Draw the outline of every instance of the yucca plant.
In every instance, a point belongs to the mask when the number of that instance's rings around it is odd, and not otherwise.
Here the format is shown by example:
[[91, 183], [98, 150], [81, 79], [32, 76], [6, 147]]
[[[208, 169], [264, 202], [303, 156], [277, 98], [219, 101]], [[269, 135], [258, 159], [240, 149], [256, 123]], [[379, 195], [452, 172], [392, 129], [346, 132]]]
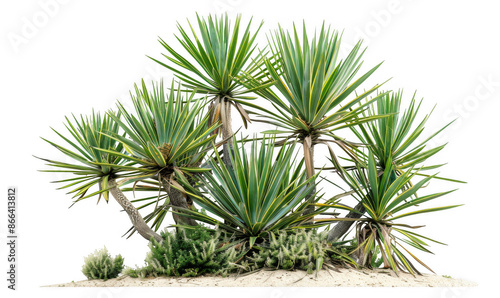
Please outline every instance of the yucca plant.
[[[159, 247], [170, 249], [168, 241], [155, 234], [171, 209], [178, 235], [184, 229], [197, 230], [199, 221], [223, 229], [224, 239], [217, 237], [202, 247], [218, 253], [231, 241], [233, 248], [229, 270], [243, 267], [244, 254], [264, 248], [273, 235], [280, 235], [279, 249], [259, 255], [252, 266], [321, 268], [325, 260], [308, 239], [309, 256], [300, 253], [304, 243], [291, 248], [281, 244], [293, 230], [302, 229], [300, 234], [315, 235], [334, 243], [319, 243], [333, 258], [356, 263], [343, 253], [349, 248], [344, 243], [354, 245], [358, 265], [365, 266], [377, 265], [379, 254], [385, 267], [419, 274], [411, 259], [430, 269], [409, 251], [411, 247], [429, 253], [428, 242], [438, 242], [414, 232], [419, 226], [410, 226], [400, 222], [404, 217], [452, 208], [458, 205], [421, 209], [421, 205], [451, 192], [422, 195], [420, 190], [433, 179], [457, 181], [427, 174], [442, 165], [427, 165], [427, 160], [445, 147], [429, 148], [428, 141], [443, 130], [446, 126], [419, 142], [429, 115], [417, 122], [420, 103], [413, 97], [406, 111], [401, 113], [402, 92], [379, 92], [380, 83], [361, 90], [380, 64], [360, 73], [364, 51], [359, 41], [344, 58], [340, 58], [341, 34], [323, 25], [310, 40], [305, 27], [288, 31], [281, 27], [268, 38], [269, 48], [257, 51], [256, 38], [262, 24], [251, 31], [252, 21], [242, 24], [240, 15], [232, 24], [227, 15], [204, 18], [197, 15], [196, 25], [185, 29], [179, 24], [178, 48], [160, 38], [166, 60], [150, 58], [173, 72], [178, 82], [165, 89], [162, 82], [148, 88], [143, 81], [131, 95], [132, 109], [119, 102], [117, 112], [110, 111], [103, 117], [95, 113], [89, 118], [67, 120], [68, 131], [73, 139], [55, 131], [68, 145], [63, 146], [47, 141], [72, 159], [74, 163], [46, 160], [57, 172], [72, 173], [76, 177], [60, 180], [77, 201], [98, 195], [107, 201], [110, 193], [130, 216], [133, 226], [130, 231], [136, 231]], [[350, 188], [326, 201], [316, 190], [319, 181], [314, 162], [314, 148], [319, 144], [327, 146], [334, 169]], [[246, 127], [252, 112], [263, 118], [254, 119], [277, 128], [265, 131], [262, 138], [236, 139], [231, 126], [232, 106], [238, 111]], [[177, 265], [189, 259], [190, 251], [180, 255], [171, 254], [169, 266], [148, 266], [142, 273], [167, 272], [177, 276]], [[153, 191], [155, 195], [128, 202], [122, 191]], [[317, 215], [339, 215], [325, 211], [329, 208], [348, 210], [347, 218], [321, 218]], [[356, 226], [356, 239], [337, 242], [349, 229], [353, 222]], [[359, 201], [354, 208], [342, 204], [341, 199], [351, 195]], [[350, 129], [358, 139], [356, 143], [341, 137], [343, 131]], [[254, 94], [267, 100], [271, 108], [252, 102]], [[316, 228], [336, 222], [332, 230], [318, 234]], [[154, 205], [153, 211], [142, 218], [138, 210]], [[203, 272], [190, 267], [183, 274], [194, 275]], [[337, 146], [344, 152], [338, 157], [332, 146]], [[217, 239], [223, 242], [222, 247], [213, 249]], [[217, 149], [222, 143], [224, 147], [222, 156]], [[193, 246], [201, 257], [207, 254]], [[219, 143], [214, 142], [220, 133], [223, 137]], [[295, 151], [298, 143], [304, 155]], [[303, 262], [293, 263], [299, 255]], [[355, 163], [341, 166], [340, 161]]]
[[391, 268], [396, 272], [403, 269], [413, 274], [421, 274], [410, 261], [410, 257], [432, 272], [428, 266], [420, 261], [404, 244], [425, 252], [429, 252], [427, 241], [443, 244], [442, 243], [411, 231], [424, 226], [412, 226], [398, 222], [403, 218], [425, 213], [440, 211], [460, 206], [454, 205], [439, 207], [421, 208], [421, 204], [431, 201], [450, 193], [454, 190], [416, 197], [413, 195], [435, 176], [426, 177], [408, 187], [407, 186], [417, 173], [417, 169], [412, 168], [402, 173], [396, 179], [392, 178], [394, 167], [390, 156], [381, 176], [379, 174], [374, 155], [369, 152], [367, 168], [359, 167], [351, 173], [344, 170], [343, 174], [347, 182], [355, 192], [354, 196], [363, 206], [366, 210], [366, 216], [359, 218], [356, 222], [356, 235], [358, 246], [357, 250], [358, 264], [362, 266], [372, 263], [376, 247], [379, 247], [385, 268]]
[[[240, 238], [247, 238], [252, 245], [257, 238], [265, 235], [269, 232], [298, 227], [306, 227], [303, 223], [316, 214], [302, 215], [302, 211], [309, 205], [303, 200], [315, 185], [313, 181], [316, 176], [306, 178], [303, 171], [303, 162], [295, 163], [296, 155], [294, 151], [295, 145], [284, 146], [275, 154], [274, 139], [264, 139], [259, 147], [256, 140], [252, 141], [249, 153], [243, 146], [230, 153], [233, 168], [226, 167], [216, 152], [216, 158], [207, 161], [212, 171], [203, 174], [199, 188], [186, 186], [196, 203], [212, 214], [222, 219], [222, 221], [212, 216], [190, 211], [189, 216], [195, 219], [221, 228], [233, 233]], [[309, 224], [309, 228], [316, 227], [316, 224]]]
[[[319, 33], [310, 41], [304, 24], [302, 38], [300, 38], [295, 26], [292, 34], [280, 27], [272, 37], [272, 41], [270, 45], [272, 56], [258, 60], [263, 71], [257, 77], [249, 74], [243, 75], [244, 82], [250, 88], [254, 88], [256, 93], [269, 101], [276, 108], [277, 112], [261, 109], [267, 119], [261, 121], [275, 126], [279, 129], [266, 131], [264, 133], [277, 134], [287, 139], [298, 139], [303, 146], [307, 177], [313, 177], [315, 173], [314, 164], [314, 146], [320, 143], [327, 144], [331, 141], [350, 153], [349, 144], [334, 134], [336, 130], [379, 118], [379, 115], [368, 117], [360, 117], [360, 113], [368, 107], [376, 98], [361, 104], [361, 101], [377, 89], [379, 85], [375, 86], [351, 99], [347, 98], [378, 68], [380, 64], [374, 67], [356, 79], [355, 78], [362, 64], [361, 42], [357, 43], [345, 59], [339, 61], [340, 46], [341, 42], [338, 32], [332, 31], [323, 25]], [[273, 88], [257, 88], [267, 81], [274, 82]], [[312, 203], [306, 212], [312, 212], [314, 208]], [[314, 199], [310, 195], [309, 200]]]
[[[134, 175], [135, 169], [123, 156], [125, 156], [123, 144], [108, 136], [111, 134], [120, 135], [119, 126], [109, 115], [102, 116], [94, 111], [91, 117], [82, 116], [78, 119], [73, 115], [73, 121], [66, 117], [66, 127], [72, 139], [66, 137], [57, 131], [53, 129], [66, 143], [66, 148], [44, 138], [44, 140], [72, 159], [74, 163], [68, 163], [41, 158], [56, 170], [44, 170], [44, 172], [55, 172], [67, 174], [72, 174], [77, 177], [56, 181], [65, 185], [58, 189], [73, 189], [69, 191], [77, 202], [90, 197], [98, 195], [98, 203], [101, 197], [108, 201], [110, 193], [128, 215], [134, 227], [142, 236], [148, 240], [152, 237], [159, 241], [161, 237], [150, 229], [138, 211], [125, 196], [118, 186], [117, 179], [126, 177], [130, 175]], [[120, 113], [116, 113], [115, 119], [120, 119]], [[112, 151], [119, 154], [109, 154], [104, 151]]]
[[[181, 53], [162, 39], [159, 40], [168, 53], [163, 55], [169, 61], [165, 63], [153, 58], [152, 59], [170, 70], [181, 80], [184, 87], [209, 97], [210, 101], [209, 113], [210, 111], [209, 125], [218, 123], [222, 125], [213, 132], [222, 132], [223, 138], [228, 139], [228, 144], [224, 144], [224, 159], [228, 165], [229, 160], [227, 152], [232, 145], [231, 106], [235, 107], [239, 113], [246, 127], [251, 120], [243, 106], [248, 100], [255, 99], [247, 94], [253, 90], [245, 89], [237, 79], [241, 71], [249, 71], [248, 65], [256, 48], [255, 39], [262, 25], [262, 21], [255, 32], [251, 32], [252, 19], [245, 26], [241, 24], [241, 16], [237, 16], [233, 26], [226, 14], [219, 17], [213, 17], [209, 15], [207, 19], [197, 16], [198, 33], [188, 20], [190, 30], [185, 30], [179, 23], [178, 27], [180, 36], [175, 36], [185, 52]], [[239, 36], [244, 26], [243, 36]]]
[[90, 280], [97, 279], [101, 279], [106, 280], [118, 277], [118, 276], [122, 271], [124, 267], [123, 265], [124, 259], [120, 254], [112, 258], [105, 246], [103, 249], [97, 250], [93, 253], [84, 258], [84, 264], [82, 267], [82, 273]]
[[[442, 150], [446, 144], [441, 145], [434, 148], [426, 148], [430, 140], [440, 133], [454, 121], [449, 123], [419, 142], [417, 141], [424, 131], [426, 123], [432, 112], [424, 116], [414, 128], [414, 125], [421, 106], [422, 100], [417, 103], [415, 93], [409, 103], [408, 107], [405, 111], [401, 112], [402, 97], [403, 93], [401, 90], [397, 92], [386, 93], [382, 96], [378, 97], [376, 103], [367, 111], [363, 113], [365, 117], [384, 114], [388, 116], [369, 123], [362, 123], [356, 126], [351, 127], [352, 131], [355, 133], [362, 143], [366, 144], [374, 155], [378, 165], [381, 169], [385, 169], [387, 161], [391, 159], [394, 166], [393, 178], [395, 178], [405, 171], [424, 162], [430, 157]], [[442, 164], [437, 165], [427, 166], [418, 169], [421, 171], [435, 169], [443, 165]], [[445, 179], [446, 180], [456, 181], [457, 180]], [[419, 175], [425, 175], [420, 172]]]
[[[379, 173], [383, 173], [389, 163], [392, 163], [392, 171], [389, 178], [390, 183], [407, 171], [415, 172], [419, 176], [430, 177], [422, 171], [437, 169], [443, 164], [422, 166], [426, 160], [442, 150], [446, 144], [441, 145], [434, 148], [428, 148], [428, 142], [452, 123], [449, 123], [436, 131], [424, 139], [419, 140], [425, 128], [426, 123], [432, 112], [424, 116], [421, 120], [417, 120], [419, 116], [419, 112], [422, 101], [417, 102], [415, 93], [410, 101], [407, 110], [401, 111], [403, 93], [401, 90], [397, 92], [385, 93], [378, 97], [369, 110], [363, 112], [362, 117], [372, 117], [378, 115], [388, 115], [372, 122], [358, 124], [350, 127], [353, 132], [374, 156]], [[335, 241], [347, 232], [352, 224], [352, 221], [344, 221], [336, 224], [329, 234], [329, 241]], [[365, 211], [363, 204], [359, 204], [345, 217], [350, 218], [359, 218]], [[359, 157], [355, 162], [362, 162], [367, 160], [367, 153], [360, 150], [355, 150]], [[451, 179], [434, 176], [432, 178], [456, 182], [464, 182]], [[412, 186], [411, 181], [408, 181], [407, 188]], [[362, 166], [366, 167], [366, 161]]]
[[[143, 80], [141, 88], [135, 87], [135, 94], [132, 99], [136, 114], [135, 115], [128, 111], [123, 104], [118, 103], [118, 110], [123, 115], [124, 121], [116, 114], [110, 112], [110, 116], [126, 133], [126, 137], [116, 133], [108, 136], [121, 144], [127, 153], [106, 149], [99, 149], [101, 152], [122, 158], [135, 164], [135, 168], [133, 170], [140, 173], [134, 177], [135, 181], [154, 178], [168, 195], [170, 204], [179, 207], [188, 208], [188, 201], [185, 194], [180, 190], [177, 180], [181, 178], [188, 179], [194, 174], [209, 170], [200, 167], [203, 159], [207, 152], [212, 149], [212, 142], [215, 137], [212, 133], [218, 126], [217, 124], [208, 125], [208, 116], [204, 116], [203, 110], [206, 104], [206, 100], [200, 99], [194, 99], [195, 93], [189, 92], [184, 95], [182, 91], [172, 83], [170, 90], [166, 93], [162, 84], [153, 84], [153, 90], [149, 92]], [[174, 218], [177, 223], [189, 225], [197, 225], [196, 221], [175, 213]], [[168, 204], [164, 204], [161, 208], [166, 208]]]

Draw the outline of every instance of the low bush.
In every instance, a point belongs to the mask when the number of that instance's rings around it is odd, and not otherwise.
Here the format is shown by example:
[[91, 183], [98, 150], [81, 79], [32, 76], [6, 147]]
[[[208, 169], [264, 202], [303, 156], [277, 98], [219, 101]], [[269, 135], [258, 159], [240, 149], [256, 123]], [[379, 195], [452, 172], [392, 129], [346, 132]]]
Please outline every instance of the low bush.
[[318, 271], [322, 268], [324, 261], [329, 259], [327, 251], [328, 247], [326, 243], [326, 233], [318, 233], [313, 230], [308, 231], [302, 230], [291, 232], [281, 231], [274, 233], [270, 233], [268, 238], [260, 245], [254, 247], [257, 248], [246, 257], [239, 267], [248, 271], [255, 270], [264, 267], [287, 270], [298, 269], [304, 270], [311, 274], [314, 270]]
[[205, 274], [218, 274], [225, 275], [233, 268], [233, 264], [244, 255], [241, 244], [237, 245], [231, 242], [231, 238], [217, 229], [213, 230], [201, 226], [197, 226], [190, 229], [182, 229], [178, 232], [162, 232], [161, 236], [165, 239], [161, 244], [154, 240], [149, 245], [151, 251], [147, 254], [145, 267], [133, 269], [128, 268], [125, 274], [133, 277], [160, 276], [158, 275], [171, 276], [197, 276]]
[[92, 254], [84, 258], [84, 264], [82, 268], [82, 273], [89, 279], [103, 279], [105, 280], [117, 277], [123, 269], [123, 264], [124, 260], [122, 256], [118, 255], [114, 258], [112, 258], [105, 247], [103, 249], [97, 250]]
[[145, 260], [146, 266], [126, 269], [125, 274], [134, 277], [144, 278], [150, 276], [188, 276], [193, 277], [208, 274], [220, 275], [225, 276], [230, 273], [237, 273], [248, 272], [264, 268], [291, 270], [297, 269], [306, 271], [310, 273], [317, 272], [323, 267], [333, 263], [356, 263], [348, 257], [348, 252], [353, 250], [345, 247], [341, 250], [331, 246], [326, 242], [327, 232], [318, 232], [314, 230], [301, 230], [270, 232], [268, 237], [261, 237], [250, 250], [240, 241], [236, 241], [222, 230], [217, 229], [213, 230], [200, 226], [189, 229], [182, 229], [178, 232], [173, 231], [160, 233], [165, 240], [160, 244], [154, 240], [149, 244], [150, 250]]

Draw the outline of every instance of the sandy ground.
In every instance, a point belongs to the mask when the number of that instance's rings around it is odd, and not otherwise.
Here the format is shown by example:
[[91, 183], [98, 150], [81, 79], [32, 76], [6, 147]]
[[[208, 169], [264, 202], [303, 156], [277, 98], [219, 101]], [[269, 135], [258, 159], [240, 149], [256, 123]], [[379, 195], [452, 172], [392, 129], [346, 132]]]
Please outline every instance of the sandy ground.
[[260, 271], [245, 275], [224, 277], [216, 276], [205, 276], [192, 278], [178, 277], [164, 277], [140, 279], [123, 276], [105, 281], [101, 280], [87, 280], [62, 284], [53, 285], [49, 287], [472, 287], [478, 285], [472, 282], [433, 275], [413, 276], [409, 274], [399, 273], [399, 277], [389, 270], [367, 270], [339, 269], [338, 271], [328, 270], [322, 270], [317, 274], [307, 274], [303, 271], [286, 271], [282, 270]]

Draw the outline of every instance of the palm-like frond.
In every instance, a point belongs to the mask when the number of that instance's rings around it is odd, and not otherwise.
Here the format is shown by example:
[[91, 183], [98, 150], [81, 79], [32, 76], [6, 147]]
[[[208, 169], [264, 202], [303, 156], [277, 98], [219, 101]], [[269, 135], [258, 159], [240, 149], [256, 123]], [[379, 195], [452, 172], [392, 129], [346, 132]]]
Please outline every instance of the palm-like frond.
[[[435, 132], [427, 138], [419, 142], [418, 140], [423, 134], [426, 122], [431, 114], [425, 115], [421, 121], [417, 120], [422, 101], [417, 102], [414, 95], [407, 109], [403, 112], [401, 111], [402, 91], [394, 93], [383, 93], [378, 95], [374, 104], [372, 104], [369, 110], [363, 112], [361, 117], [368, 118], [379, 115], [386, 115], [374, 121], [366, 123], [360, 123], [350, 128], [362, 143], [362, 148], [367, 147], [369, 152], [374, 155], [379, 173], [383, 172], [390, 163], [393, 167], [389, 177], [390, 184], [407, 171], [409, 171], [418, 176], [430, 177], [455, 182], [465, 183], [462, 181], [440, 177], [435, 175], [431, 176], [422, 172], [422, 171], [435, 169], [443, 165], [423, 165], [428, 159], [443, 149], [446, 144], [428, 149], [429, 141], [447, 127], [451, 122]], [[349, 153], [350, 159], [360, 166], [367, 167], [368, 156], [366, 152], [357, 148], [352, 147], [343, 149]], [[352, 222], [344, 222], [337, 225], [331, 232], [330, 237], [334, 240], [347, 232]], [[354, 208], [360, 212], [351, 212], [346, 216], [349, 218], [361, 216], [365, 211], [363, 205], [359, 204]], [[330, 149], [333, 168], [338, 171], [340, 167], [339, 161]], [[408, 179], [405, 189], [410, 189], [413, 185], [411, 179]], [[345, 179], [340, 171], [341, 177]]]
[[[67, 116], [65, 125], [69, 133], [73, 137], [67, 137], [53, 129], [54, 132], [65, 141], [66, 145], [62, 146], [43, 138], [41, 138], [72, 159], [73, 162], [64, 162], [40, 158], [56, 169], [52, 170], [43, 170], [43, 172], [52, 172], [67, 173], [75, 175], [77, 177], [56, 181], [65, 185], [58, 189], [72, 189], [68, 192], [78, 201], [99, 194], [99, 200], [102, 195], [107, 202], [109, 197], [108, 184], [108, 180], [122, 176], [124, 170], [130, 170], [132, 167], [119, 155], [112, 155], [102, 152], [101, 150], [111, 150], [120, 154], [124, 154], [123, 145], [107, 135], [112, 134], [119, 135], [119, 127], [117, 123], [107, 115], [102, 116], [98, 113], [93, 112], [91, 117], [80, 116], [80, 118], [74, 117], [71, 121]], [[98, 186], [99, 189], [87, 194], [93, 186]], [[120, 112], [115, 117], [120, 119]]]
[[318, 34], [310, 42], [304, 25], [301, 39], [294, 25], [293, 36], [280, 27], [270, 41], [272, 54], [270, 58], [264, 58], [256, 60], [262, 70], [257, 76], [245, 73], [242, 80], [249, 88], [256, 88], [269, 81], [274, 82], [274, 86], [255, 90], [255, 92], [270, 101], [278, 111], [274, 113], [257, 107], [272, 119], [262, 121], [279, 127], [279, 131], [272, 131], [268, 133], [277, 133], [292, 134], [304, 138], [309, 135], [313, 136], [313, 142], [319, 134], [378, 118], [378, 116], [361, 119], [357, 117], [374, 99], [362, 104], [360, 102], [379, 87], [379, 84], [349, 100], [347, 98], [378, 68], [380, 64], [374, 67], [355, 80], [355, 78], [362, 64], [361, 58], [364, 52], [360, 41], [343, 60], [339, 60], [340, 38], [338, 32], [333, 32], [323, 26]]
[[[417, 102], [414, 94], [407, 109], [401, 113], [401, 105], [403, 92], [400, 91], [380, 96], [378, 96], [376, 101], [369, 110], [364, 112], [364, 117], [371, 117], [375, 115], [383, 114], [388, 116], [369, 123], [362, 123], [356, 126], [350, 128], [362, 142], [366, 144], [375, 157], [377, 164], [383, 171], [390, 159], [394, 165], [393, 180], [403, 172], [423, 164], [426, 160], [440, 151], [444, 148], [446, 144], [441, 145], [434, 148], [426, 148], [430, 140], [440, 133], [451, 124], [451, 122], [444, 126], [422, 141], [416, 142], [422, 135], [427, 121], [432, 112], [426, 115], [418, 122], [417, 117], [422, 101]], [[424, 167], [420, 167], [419, 171], [435, 169], [443, 165], [427, 165]], [[441, 179], [457, 182], [462, 181], [440, 178]]]
[[115, 134], [109, 136], [121, 144], [128, 154], [110, 150], [99, 149], [99, 150], [138, 164], [137, 171], [142, 172], [141, 179], [158, 175], [164, 176], [196, 173], [202, 171], [199, 167], [207, 151], [211, 149], [212, 141], [215, 137], [210, 135], [218, 125], [208, 126], [208, 117], [204, 116], [202, 111], [207, 101], [202, 100], [193, 100], [195, 93], [186, 93], [187, 98], [183, 97], [183, 92], [175, 88], [173, 81], [169, 92], [165, 92], [163, 84], [153, 85], [153, 91], [149, 92], [143, 80], [141, 88], [135, 86], [136, 94], [132, 96], [132, 100], [136, 114], [129, 113], [123, 104], [118, 103], [118, 109], [123, 116], [124, 120], [110, 112], [110, 117], [127, 133], [127, 137]]
[[[158, 188], [162, 187], [168, 193], [171, 185], [178, 185], [177, 179], [187, 179], [194, 174], [209, 170], [200, 167], [204, 157], [212, 148], [213, 140], [216, 136], [212, 133], [219, 125], [208, 125], [208, 118], [203, 111], [207, 100], [194, 99], [195, 93], [191, 92], [184, 95], [179, 85], [176, 89], [173, 81], [169, 92], [165, 92], [163, 84], [153, 85], [153, 90], [149, 92], [143, 80], [141, 88], [135, 85], [135, 95], [132, 95], [132, 101], [135, 111], [135, 115], [128, 111], [123, 104], [118, 103], [118, 110], [123, 116], [123, 121], [116, 115], [110, 112], [110, 116], [126, 133], [126, 137], [118, 134], [107, 135], [121, 144], [127, 154], [107, 149], [98, 149], [102, 152], [120, 157], [135, 164], [134, 170], [137, 174], [128, 178], [126, 182], [141, 181], [152, 178], [158, 181]], [[154, 211], [145, 217], [146, 222], [153, 220], [152, 226], [157, 229], [162, 223], [167, 211], [166, 200], [162, 206], [157, 206]], [[186, 203], [186, 199], [180, 193], [180, 204]], [[157, 205], [161, 198], [160, 192], [157, 197]], [[172, 200], [173, 193], [169, 193], [170, 203]]]
[[[413, 198], [414, 194], [434, 177], [426, 177], [408, 188], [404, 188], [416, 174], [411, 170], [403, 172], [396, 180], [392, 177], [394, 166], [390, 157], [382, 174], [380, 174], [373, 154], [369, 152], [367, 168], [358, 167], [352, 174], [344, 170], [345, 180], [356, 193], [354, 196], [363, 204], [367, 215], [357, 221], [358, 252], [360, 257], [359, 261], [360, 265], [370, 264], [372, 254], [376, 246], [380, 246], [385, 266], [391, 268], [395, 271], [402, 269], [414, 274], [420, 274], [401, 249], [426, 268], [433, 271], [402, 245], [408, 244], [422, 251], [430, 252], [427, 248], [427, 240], [440, 243], [436, 241], [413, 232], [407, 229], [421, 228], [394, 222], [408, 216], [444, 210], [460, 206], [456, 205], [427, 208], [420, 208], [422, 204], [436, 199], [453, 191], [442, 192]], [[417, 205], [419, 209], [408, 211]]]
[[211, 114], [210, 123], [219, 123], [226, 124], [225, 114], [231, 105], [235, 106], [246, 124], [250, 119], [247, 113], [240, 104], [245, 104], [245, 100], [252, 99], [246, 95], [250, 90], [243, 88], [236, 78], [242, 70], [246, 70], [249, 61], [256, 48], [255, 39], [262, 24], [262, 22], [254, 33], [251, 32], [252, 19], [247, 24], [242, 36], [240, 38], [241, 16], [237, 16], [233, 27], [227, 15], [218, 18], [209, 15], [207, 19], [201, 18], [197, 15], [198, 33], [188, 20], [190, 30], [186, 30], [178, 24], [180, 35], [176, 37], [186, 54], [181, 53], [160, 38], [160, 42], [169, 54], [162, 54], [169, 61], [165, 63], [153, 58], [153, 60], [174, 72], [187, 88], [212, 97]]
[[[303, 200], [316, 185], [311, 182], [316, 176], [307, 179], [304, 174], [302, 161], [295, 167], [294, 145], [282, 147], [278, 154], [274, 154], [274, 140], [265, 138], [259, 148], [256, 141], [252, 142], [251, 148], [248, 154], [243, 146], [231, 155], [233, 168], [228, 168], [222, 163], [221, 158], [217, 155], [215, 160], [208, 161], [212, 171], [203, 174], [203, 178], [200, 183], [202, 190], [186, 185], [194, 200], [207, 211], [224, 220], [221, 221], [211, 216], [194, 212], [190, 213], [194, 219], [226, 229], [242, 237], [257, 237], [262, 236], [267, 232], [296, 227], [314, 215], [302, 216], [302, 211], [307, 205]], [[207, 197], [208, 193], [212, 198]]]

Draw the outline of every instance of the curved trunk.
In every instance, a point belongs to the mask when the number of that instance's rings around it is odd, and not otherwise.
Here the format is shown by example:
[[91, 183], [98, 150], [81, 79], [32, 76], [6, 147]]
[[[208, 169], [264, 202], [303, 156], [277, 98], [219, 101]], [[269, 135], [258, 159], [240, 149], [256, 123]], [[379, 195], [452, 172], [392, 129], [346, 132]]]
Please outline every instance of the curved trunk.
[[[330, 242], [334, 242], [341, 238], [344, 234], [346, 234], [354, 222], [355, 221], [339, 221], [333, 228], [333, 229], [329, 231], [327, 241]], [[358, 219], [359, 218], [364, 214], [366, 210], [361, 202], [354, 207], [354, 211], [350, 211], [346, 216], [346, 218], [354, 219]]]
[[146, 223], [143, 218], [138, 211], [126, 197], [123, 193], [117, 186], [115, 179], [111, 179], [108, 181], [109, 191], [113, 197], [119, 204], [128, 215], [134, 227], [140, 235], [149, 241], [153, 237], [156, 241], [160, 242], [164, 241], [162, 237], [151, 229]]
[[[180, 191], [171, 186], [167, 178], [162, 178], [162, 181], [161, 181], [163, 189], [167, 192], [171, 205], [182, 208], [191, 209], [189, 205], [188, 206], [188, 201], [185, 195]], [[199, 224], [193, 219], [177, 214], [173, 214], [174, 221], [178, 224], [195, 226]], [[182, 213], [181, 209], [175, 211]], [[192, 205], [192, 201], [189, 197], [191, 203]]]

